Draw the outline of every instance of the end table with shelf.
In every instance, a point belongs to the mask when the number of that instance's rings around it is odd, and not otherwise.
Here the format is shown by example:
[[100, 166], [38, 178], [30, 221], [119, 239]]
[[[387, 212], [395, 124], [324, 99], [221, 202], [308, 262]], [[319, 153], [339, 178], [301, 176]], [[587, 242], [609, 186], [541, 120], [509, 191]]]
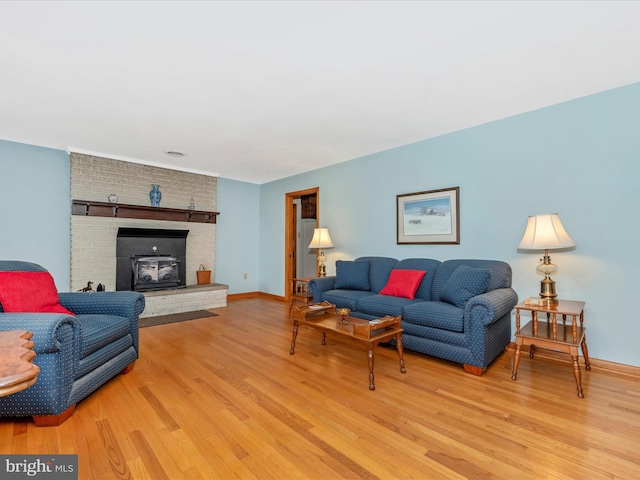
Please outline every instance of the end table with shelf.
[[291, 317], [291, 313], [294, 301], [302, 302], [306, 307], [313, 302], [313, 295], [309, 292], [308, 288], [308, 284], [312, 277], [307, 278], [295, 278], [291, 279], [290, 284], [291, 291], [290, 292], [291, 295], [290, 300], [289, 317]]
[[[515, 306], [516, 316], [516, 347], [513, 365], [512, 380], [516, 380], [522, 345], [530, 346], [529, 357], [533, 358], [536, 347], [562, 351], [571, 355], [573, 369], [577, 387], [578, 397], [584, 398], [579, 361], [579, 348], [582, 349], [586, 370], [590, 370], [590, 366], [584, 326], [584, 308], [585, 302], [565, 300], [559, 300], [556, 304], [540, 303], [533, 300], [529, 302], [526, 301]], [[520, 311], [531, 311], [532, 320], [520, 329]], [[538, 313], [546, 314], [546, 321], [539, 322]], [[562, 315], [562, 324], [558, 325], [557, 320], [557, 315]], [[572, 318], [571, 326], [566, 324], [567, 315]]]

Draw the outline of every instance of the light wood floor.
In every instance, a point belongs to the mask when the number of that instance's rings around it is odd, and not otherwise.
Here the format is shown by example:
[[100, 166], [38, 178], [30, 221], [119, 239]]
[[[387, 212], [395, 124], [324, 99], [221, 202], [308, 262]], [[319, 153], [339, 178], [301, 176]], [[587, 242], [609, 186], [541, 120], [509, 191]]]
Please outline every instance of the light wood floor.
[[78, 453], [80, 479], [342, 479], [640, 479], [640, 384], [637, 377], [613, 374], [595, 368], [583, 374], [585, 399], [578, 399], [570, 363], [523, 356], [516, 382], [510, 380], [512, 351], [505, 352], [481, 378], [464, 373], [461, 366], [405, 351], [406, 374], [400, 374], [396, 350], [386, 347], [378, 348], [375, 359], [376, 391], [369, 391], [366, 353], [356, 344], [328, 335], [326, 347], [320, 344], [320, 333], [301, 327], [294, 356], [290, 356], [291, 327], [285, 303], [262, 297], [231, 302], [227, 308], [216, 309], [217, 317], [140, 329], [141, 356], [132, 372], [116, 378], [79, 404], [73, 416], [60, 427], [36, 428], [30, 420], [0, 419], [0, 454]]

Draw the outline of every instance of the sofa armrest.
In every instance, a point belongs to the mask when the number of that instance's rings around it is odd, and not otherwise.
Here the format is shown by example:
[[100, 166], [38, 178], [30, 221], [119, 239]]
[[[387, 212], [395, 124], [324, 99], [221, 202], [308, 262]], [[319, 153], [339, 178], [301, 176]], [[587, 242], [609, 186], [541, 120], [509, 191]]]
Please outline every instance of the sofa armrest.
[[479, 319], [481, 324], [486, 326], [490, 325], [510, 312], [517, 303], [517, 293], [511, 288], [501, 288], [473, 297], [465, 304], [465, 317], [474, 323]]
[[60, 302], [63, 306], [77, 315], [88, 314], [102, 314], [120, 316], [130, 318], [138, 317], [143, 311], [145, 306], [145, 298], [141, 293], [129, 291], [118, 291], [114, 292], [91, 292], [87, 293], [73, 292], [59, 293]]
[[314, 278], [309, 281], [308, 286], [309, 291], [313, 296], [314, 303], [319, 303], [321, 300], [321, 294], [327, 291], [335, 289], [335, 276], [329, 276], [327, 277], [322, 277]]
[[510, 317], [512, 309], [517, 303], [517, 294], [511, 287], [493, 290], [471, 298], [465, 306], [464, 322], [465, 334], [467, 341], [467, 345], [472, 354], [472, 358], [469, 362], [470, 366], [484, 369], [506, 348], [511, 338], [511, 324]]

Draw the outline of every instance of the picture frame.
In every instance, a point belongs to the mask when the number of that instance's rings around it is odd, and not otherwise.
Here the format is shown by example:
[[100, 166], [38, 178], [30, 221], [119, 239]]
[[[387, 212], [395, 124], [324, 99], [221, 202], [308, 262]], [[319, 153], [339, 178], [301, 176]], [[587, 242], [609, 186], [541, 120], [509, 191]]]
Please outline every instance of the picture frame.
[[459, 204], [459, 187], [449, 188], [397, 195], [396, 199], [397, 205], [397, 244], [460, 244]]

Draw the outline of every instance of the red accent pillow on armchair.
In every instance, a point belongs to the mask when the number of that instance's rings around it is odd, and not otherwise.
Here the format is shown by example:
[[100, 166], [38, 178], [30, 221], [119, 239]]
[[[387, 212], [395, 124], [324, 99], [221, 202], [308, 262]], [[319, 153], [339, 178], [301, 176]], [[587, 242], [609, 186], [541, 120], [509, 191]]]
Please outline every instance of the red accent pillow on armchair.
[[415, 294], [426, 272], [421, 270], [397, 269], [393, 269], [385, 286], [378, 294], [407, 298], [412, 300], [415, 298]]
[[60, 304], [56, 287], [53, 279], [48, 272], [0, 271], [0, 302], [4, 311], [8, 313], [61, 313], [75, 315]]

